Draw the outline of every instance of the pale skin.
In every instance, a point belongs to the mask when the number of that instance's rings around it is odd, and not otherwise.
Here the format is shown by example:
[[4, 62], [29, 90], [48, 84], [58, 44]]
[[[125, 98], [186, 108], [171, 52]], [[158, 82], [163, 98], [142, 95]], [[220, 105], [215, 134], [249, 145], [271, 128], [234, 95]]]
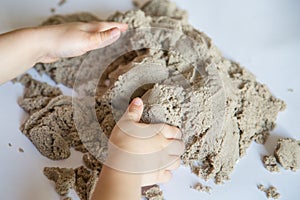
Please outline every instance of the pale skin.
[[[184, 150], [184, 146], [181, 140], [181, 133], [178, 128], [167, 125], [159, 125], [162, 127], [158, 133], [155, 132], [157, 125], [146, 125], [139, 122], [143, 111], [143, 103], [141, 99], [135, 98], [130, 104], [120, 121], [113, 129], [110, 139], [110, 143], [120, 151], [129, 152], [132, 154], [146, 154], [165, 149], [172, 146], [170, 150], [160, 156], [160, 160], [153, 160], [157, 170], [153, 170], [145, 173], [135, 173], [122, 170], [122, 167], [113, 164], [109, 165], [104, 164], [97, 184], [91, 200], [122, 200], [126, 199], [137, 200], [141, 198], [141, 187], [161, 183], [165, 183], [170, 180], [172, 175], [171, 171], [179, 167], [180, 163], [180, 156]], [[71, 23], [60, 25], [26, 28], [17, 30], [0, 35], [0, 85], [12, 79], [25, 72], [37, 63], [49, 63], [54, 62], [61, 58], [80, 56], [89, 51], [107, 46], [115, 42], [128, 27], [126, 24], [110, 22], [93, 22], [89, 23]], [[118, 160], [122, 159], [126, 162], [140, 162], [118, 157], [119, 154], [112, 151], [109, 154], [109, 160], [113, 163]], [[146, 128], [148, 133], [153, 130], [153, 137], [142, 139], [133, 135], [143, 135]], [[126, 119], [126, 125], [128, 130], [133, 130], [134, 134], [129, 133], [125, 133], [122, 127], [122, 119]], [[161, 160], [170, 160], [168, 166]]]

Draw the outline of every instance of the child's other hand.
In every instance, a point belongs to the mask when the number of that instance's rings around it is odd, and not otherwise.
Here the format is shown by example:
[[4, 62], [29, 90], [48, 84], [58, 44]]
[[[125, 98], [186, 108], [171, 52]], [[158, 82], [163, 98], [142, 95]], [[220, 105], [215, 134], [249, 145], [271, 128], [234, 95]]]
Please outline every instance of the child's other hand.
[[128, 26], [126, 24], [111, 22], [97, 22], [83, 23], [77, 22], [79, 23], [69, 23], [57, 25], [44, 26], [20, 29], [2, 34], [0, 34], [0, 85], [5, 82], [23, 73], [39, 62], [48, 63], [54, 62], [61, 58], [72, 57], [79, 56], [89, 51], [109, 45], [118, 39], [121, 33], [127, 30]]
[[85, 23], [78, 22], [74, 23], [69, 23], [57, 25], [45, 26], [33, 28], [38, 33], [39, 41], [41, 49], [41, 54], [38, 62], [47, 63], [53, 62], [61, 58], [79, 56], [87, 52], [95, 49], [104, 47], [109, 45], [116, 41], [120, 36], [121, 32], [126, 31], [128, 27], [127, 24], [118, 23], [114, 22], [95, 22]]
[[179, 167], [180, 165], [180, 156], [185, 150], [184, 144], [181, 140], [182, 134], [178, 128], [164, 124], [144, 124], [139, 122], [143, 112], [143, 103], [141, 99], [135, 98], [129, 106], [127, 110], [113, 130], [110, 139], [110, 148], [108, 161], [106, 164], [110, 167], [116, 170], [138, 174], [141, 174], [141, 186], [151, 185], [159, 183], [164, 183], [170, 180], [172, 175], [171, 171]]

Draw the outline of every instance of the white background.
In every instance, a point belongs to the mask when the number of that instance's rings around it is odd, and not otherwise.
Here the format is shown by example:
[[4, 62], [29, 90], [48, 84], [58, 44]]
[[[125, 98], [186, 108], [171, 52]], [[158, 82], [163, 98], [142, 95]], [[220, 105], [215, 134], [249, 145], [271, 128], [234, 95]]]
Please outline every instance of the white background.
[[[214, 186], [211, 180], [207, 184], [214, 187], [211, 195], [192, 190], [188, 187], [197, 182], [198, 178], [190, 173], [188, 169], [182, 168], [174, 172], [174, 177], [171, 182], [163, 186], [166, 200], [172, 200], [229, 199], [233, 200], [238, 199], [250, 200], [255, 199], [265, 199], [264, 194], [257, 189], [256, 185], [260, 183], [267, 185], [271, 184], [276, 186], [281, 194], [283, 200], [293, 200], [300, 199], [300, 170], [296, 173], [283, 170], [278, 174], [271, 174], [262, 166], [261, 157], [272, 152], [277, 139], [281, 137], [292, 137], [300, 140], [300, 121], [299, 117], [300, 103], [300, 0], [209, 0], [211, 1], [197, 0], [182, 1], [176, 0], [179, 6], [190, 11], [190, 21], [194, 26], [208, 34], [227, 57], [234, 59], [245, 66], [257, 76], [258, 80], [268, 85], [274, 95], [284, 100], [287, 104], [287, 109], [279, 115], [277, 128], [273, 131], [265, 146], [254, 144], [249, 148], [245, 157], [240, 160], [231, 176], [231, 180], [220, 186]], [[24, 113], [18, 106], [16, 101], [22, 94], [22, 86], [6, 83], [0, 87], [0, 200], [52, 200], [59, 199], [54, 190], [53, 184], [42, 175], [43, 166], [52, 166], [75, 167], [81, 164], [81, 157], [79, 153], [73, 153], [69, 160], [58, 162], [51, 161], [41, 156], [26, 137], [17, 129], [25, 117]], [[51, 15], [50, 8], [57, 7], [58, 1], [50, 0], [0, 0], [0, 33], [21, 27], [37, 25]], [[132, 8], [130, 0], [69, 0], [66, 4], [56, 9], [58, 13], [67, 13], [79, 11], [89, 11], [103, 18], [117, 10], [124, 11]], [[24, 154], [18, 151], [19, 146], [25, 149]], [[12, 143], [13, 147], [8, 147], [8, 143]], [[47, 80], [52, 83], [44, 76], [42, 80]], [[293, 88], [293, 93], [287, 90]]]

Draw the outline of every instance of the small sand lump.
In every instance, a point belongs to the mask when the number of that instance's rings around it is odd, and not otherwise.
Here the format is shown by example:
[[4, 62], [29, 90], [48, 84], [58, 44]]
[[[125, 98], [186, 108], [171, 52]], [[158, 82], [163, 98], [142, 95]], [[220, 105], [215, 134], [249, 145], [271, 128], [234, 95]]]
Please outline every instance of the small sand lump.
[[64, 5], [67, 1], [68, 0], [60, 0], [58, 4], [60, 6]]
[[160, 186], [154, 185], [156, 186], [151, 187], [144, 192], [144, 195], [147, 200], [163, 200], [163, 193], [159, 187]]
[[25, 91], [23, 97], [19, 101], [19, 105], [31, 116], [21, 125], [20, 129], [32, 142], [40, 152], [43, 155], [53, 160], [59, 160], [67, 158], [70, 156], [70, 148], [73, 147], [77, 150], [85, 153], [85, 150], [77, 133], [73, 120], [72, 98], [67, 96], [63, 96], [59, 88], [54, 87], [33, 79], [29, 75], [25, 75], [17, 80], [25, 85]]
[[300, 141], [290, 138], [285, 138], [283, 139], [279, 139], [277, 146], [275, 150], [274, 154], [278, 162], [282, 165], [284, 169], [295, 171], [298, 169], [300, 169]]
[[264, 156], [263, 161], [264, 165], [268, 171], [273, 172], [278, 172], [280, 171], [275, 157], [271, 155], [272, 156]]
[[98, 179], [98, 172], [96, 171], [91, 171], [86, 168], [82, 166], [75, 169], [76, 179], [75, 186], [75, 190], [81, 200], [90, 200]]
[[280, 194], [277, 192], [277, 188], [273, 186], [268, 187], [270, 188], [266, 188], [261, 184], [260, 184], [256, 187], [260, 190], [264, 192], [265, 192], [267, 198], [270, 199], [270, 198], [274, 199], [278, 199], [280, 198]]
[[55, 182], [56, 186], [55, 188], [58, 194], [62, 196], [68, 194], [69, 190], [70, 189], [74, 187], [75, 181], [75, 173], [73, 169], [61, 168], [56, 167], [52, 168], [51, 167], [48, 167], [44, 168], [44, 175], [48, 177], [48, 179], [49, 179]]
[[198, 191], [201, 192], [205, 192], [209, 194], [211, 193], [211, 189], [213, 189], [209, 186], [206, 186], [202, 184], [199, 182], [197, 183], [193, 186], [190, 188], [194, 188], [193, 189]]
[[80, 166], [79, 168], [73, 169], [53, 167], [45, 167], [44, 170], [44, 175], [50, 180], [54, 181], [56, 186], [56, 190], [58, 194], [62, 196], [67, 195], [70, 189], [75, 189], [76, 192], [80, 199], [81, 200], [89, 200], [96, 184], [98, 179], [98, 172], [96, 171], [91, 171], [83, 166]]
[[52, 99], [57, 96], [61, 95], [62, 93], [59, 88], [51, 86], [47, 84], [33, 79], [30, 75], [26, 74], [14, 80], [17, 82], [19, 82], [25, 86], [23, 97], [20, 99], [18, 101], [19, 106], [23, 108], [24, 110], [30, 114], [31, 114], [39, 110], [47, 105], [50, 101]]
[[94, 171], [96, 171], [100, 172], [102, 168], [102, 163], [98, 160], [92, 155], [88, 153], [86, 154], [84, 154], [82, 160], [83, 158], [83, 161], [86, 167]]

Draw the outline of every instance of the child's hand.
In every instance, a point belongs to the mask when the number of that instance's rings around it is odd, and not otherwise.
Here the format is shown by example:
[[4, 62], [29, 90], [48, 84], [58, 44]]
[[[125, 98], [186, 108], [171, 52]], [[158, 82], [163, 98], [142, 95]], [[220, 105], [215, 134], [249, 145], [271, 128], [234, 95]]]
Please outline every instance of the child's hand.
[[39, 62], [45, 63], [54, 62], [60, 58], [80, 56], [88, 51], [107, 46], [117, 40], [123, 31], [127, 30], [128, 26], [124, 24], [112, 22], [101, 22], [81, 23], [69, 23], [57, 25], [36, 27], [32, 28], [26, 28], [17, 30], [3, 34], [0, 34], [0, 84], [1, 84], [23, 73]]
[[47, 26], [42, 26], [35, 29], [40, 33], [41, 37], [41, 41], [46, 41], [42, 46], [42, 52], [44, 52], [39, 61], [44, 63], [53, 62], [61, 58], [78, 56], [95, 49], [104, 47], [109, 45], [116, 41], [120, 36], [121, 32], [127, 31], [128, 25], [120, 23], [112, 22], [98, 22], [82, 23], [79, 22], [75, 23], [70, 23], [57, 25]]
[[184, 144], [181, 140], [182, 134], [178, 128], [164, 124], [144, 124], [139, 122], [143, 112], [143, 103], [141, 99], [135, 98], [129, 106], [126, 112], [122, 117], [113, 130], [110, 139], [109, 157], [106, 164], [113, 169], [125, 172], [133, 173], [141, 175], [141, 186], [151, 185], [159, 183], [164, 183], [169, 181], [171, 177], [171, 171], [179, 167], [180, 165], [180, 156], [184, 151]]
[[99, 179], [92, 196], [92, 200], [139, 200], [141, 196], [141, 187], [158, 183], [164, 183], [170, 180], [172, 175], [171, 171], [179, 167], [180, 163], [180, 156], [184, 150], [184, 145], [181, 139], [181, 133], [179, 129], [165, 124], [147, 124], [139, 123], [143, 110], [143, 103], [141, 99], [135, 98], [131, 103], [123, 116], [114, 128], [111, 135], [108, 154], [108, 158], [102, 168]]

